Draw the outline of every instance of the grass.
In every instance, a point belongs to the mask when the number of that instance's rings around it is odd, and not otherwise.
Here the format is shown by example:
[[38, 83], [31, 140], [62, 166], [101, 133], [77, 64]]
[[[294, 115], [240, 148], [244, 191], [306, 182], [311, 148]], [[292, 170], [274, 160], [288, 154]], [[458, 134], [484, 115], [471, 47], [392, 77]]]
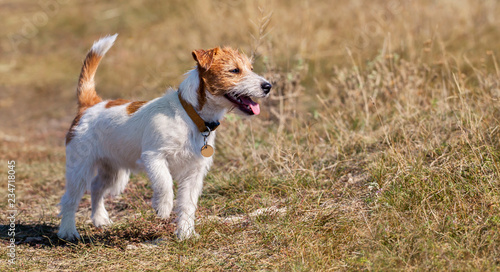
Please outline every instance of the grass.
[[[166, 3], [134, 0], [118, 6], [109, 1], [57, 1], [50, 10], [29, 1], [2, 2], [0, 16], [5, 23], [0, 31], [2, 58], [0, 65], [0, 158], [4, 161], [17, 160], [17, 264], [7, 265], [7, 225], [1, 225], [0, 270], [65, 270], [69, 271], [104, 270], [244, 270], [314, 271], [335, 270], [466, 270], [495, 271], [500, 267], [500, 142], [498, 101], [500, 94], [498, 7], [495, 1], [342, 1], [272, 2], [248, 1], [170, 1]], [[110, 50], [97, 74], [98, 93], [107, 98], [151, 99], [162, 94], [167, 86], [179, 85], [182, 73], [194, 65], [189, 51], [223, 44], [238, 47], [249, 54], [255, 53], [255, 68], [275, 84], [270, 99], [261, 102], [262, 115], [247, 121], [230, 114], [219, 128], [215, 164], [206, 179], [195, 225], [202, 238], [181, 242], [174, 240], [175, 222], [156, 218], [151, 207], [151, 189], [145, 175], [133, 175], [124, 195], [106, 202], [115, 225], [105, 229], [95, 229], [90, 222], [90, 197], [82, 199], [76, 224], [85, 241], [75, 244], [58, 241], [56, 233], [59, 221], [57, 204], [64, 190], [64, 136], [75, 112], [74, 88], [83, 56], [95, 38], [119, 31], [118, 43]], [[0, 176], [2, 196], [7, 194], [6, 174]], [[45, 12], [47, 21], [39, 21], [40, 12]], [[36, 30], [26, 33], [31, 21]], [[7, 213], [1, 213], [2, 222], [7, 222]], [[7, 210], [6, 197], [0, 207]]]

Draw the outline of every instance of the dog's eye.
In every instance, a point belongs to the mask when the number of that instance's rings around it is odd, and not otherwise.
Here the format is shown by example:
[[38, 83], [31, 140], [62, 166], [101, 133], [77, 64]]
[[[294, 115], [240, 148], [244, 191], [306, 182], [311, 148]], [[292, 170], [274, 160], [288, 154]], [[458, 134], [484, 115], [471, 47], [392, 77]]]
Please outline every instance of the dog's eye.
[[229, 71], [232, 73], [233, 73], [237, 74], [241, 71], [237, 68], [234, 69]]

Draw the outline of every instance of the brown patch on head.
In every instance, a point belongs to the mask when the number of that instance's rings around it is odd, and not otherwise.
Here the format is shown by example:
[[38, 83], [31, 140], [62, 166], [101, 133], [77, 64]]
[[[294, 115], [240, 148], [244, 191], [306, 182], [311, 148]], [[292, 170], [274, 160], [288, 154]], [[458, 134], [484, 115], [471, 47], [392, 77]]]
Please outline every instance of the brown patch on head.
[[105, 106], [105, 108], [110, 108], [112, 107], [121, 105], [126, 104], [132, 101], [124, 99], [115, 99], [117, 100], [112, 100], [108, 101], [108, 102]]
[[201, 110], [206, 102], [205, 84], [203, 79], [200, 76], [198, 91], [197, 89], [198, 97], [198, 110]]
[[195, 50], [192, 53], [193, 57], [197, 62], [199, 66], [205, 70], [208, 70], [211, 66], [214, 58], [214, 54], [215, 56], [219, 50], [219, 48], [213, 48], [215, 49], [205, 50], [201, 49]]
[[149, 101], [134, 101], [127, 106], [126, 110], [128, 115], [130, 115], [134, 113], [141, 107]]
[[194, 59], [197, 63], [200, 76], [200, 85], [198, 99], [199, 104], [203, 105], [207, 99], [204, 91], [205, 87], [212, 95], [223, 95], [232, 87], [238, 84], [243, 77], [252, 71], [252, 64], [248, 57], [240, 53], [236, 50], [226, 47], [222, 48], [219, 47], [207, 50], [194, 50], [192, 53]]

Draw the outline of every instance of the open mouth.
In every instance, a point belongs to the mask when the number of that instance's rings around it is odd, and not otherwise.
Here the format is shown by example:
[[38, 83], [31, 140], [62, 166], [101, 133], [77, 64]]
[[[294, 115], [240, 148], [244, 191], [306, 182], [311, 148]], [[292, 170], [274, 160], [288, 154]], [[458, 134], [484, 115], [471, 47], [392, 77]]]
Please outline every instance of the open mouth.
[[242, 111], [250, 115], [257, 115], [260, 113], [260, 109], [259, 104], [253, 101], [250, 97], [242, 95], [238, 96], [236, 96], [229, 94], [225, 94], [224, 97], [225, 97], [234, 104]]

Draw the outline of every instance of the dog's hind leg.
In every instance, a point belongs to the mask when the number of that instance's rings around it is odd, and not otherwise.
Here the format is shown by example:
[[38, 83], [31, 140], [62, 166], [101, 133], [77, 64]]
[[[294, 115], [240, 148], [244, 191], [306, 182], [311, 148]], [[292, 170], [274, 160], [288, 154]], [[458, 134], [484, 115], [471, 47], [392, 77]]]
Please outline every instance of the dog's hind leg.
[[61, 207], [61, 211], [60, 215], [62, 216], [61, 222], [58, 233], [58, 237], [67, 240], [81, 239], [76, 228], [75, 215], [76, 212], [81, 199], [87, 188], [87, 185], [94, 175], [95, 172], [93, 164], [88, 163], [76, 166], [66, 163], [66, 191], [62, 198], [60, 203]]
[[98, 166], [98, 173], [92, 182], [91, 186], [92, 218], [93, 223], [96, 227], [100, 227], [112, 224], [104, 205], [104, 197], [108, 194], [117, 195], [122, 192], [129, 179], [129, 170], [119, 169], [118, 170], [105, 161], [101, 161]]

